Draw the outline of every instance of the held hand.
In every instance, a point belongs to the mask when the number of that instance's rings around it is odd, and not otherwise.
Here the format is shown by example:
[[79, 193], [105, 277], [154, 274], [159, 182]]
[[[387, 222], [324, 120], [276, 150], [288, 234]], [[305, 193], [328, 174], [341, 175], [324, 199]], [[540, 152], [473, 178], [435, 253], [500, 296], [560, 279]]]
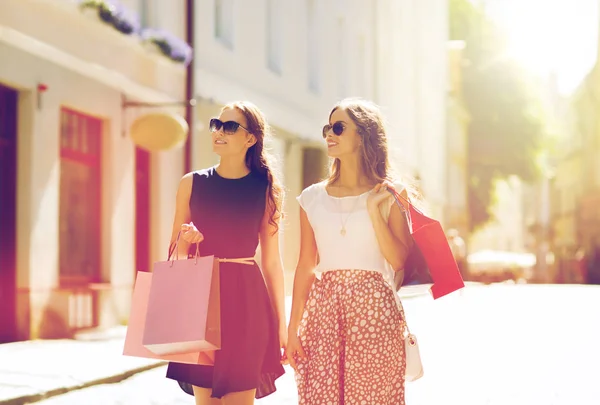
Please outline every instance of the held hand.
[[287, 360], [294, 370], [297, 370], [297, 360], [306, 359], [307, 357], [302, 347], [299, 339], [296, 333], [288, 333], [286, 352]]
[[181, 224], [181, 237], [187, 242], [191, 244], [199, 243], [203, 241], [204, 237], [191, 221], [189, 224]]
[[393, 190], [393, 186], [389, 182], [385, 181], [378, 184], [371, 190], [367, 199], [367, 206], [369, 210], [379, 209], [380, 204], [389, 198], [392, 198], [392, 196], [388, 189]]
[[281, 362], [282, 365], [286, 365], [289, 364], [289, 363], [286, 352], [288, 336], [287, 331], [285, 327], [281, 328], [280, 327], [279, 334], [280, 348], [282, 349], [282, 353]]

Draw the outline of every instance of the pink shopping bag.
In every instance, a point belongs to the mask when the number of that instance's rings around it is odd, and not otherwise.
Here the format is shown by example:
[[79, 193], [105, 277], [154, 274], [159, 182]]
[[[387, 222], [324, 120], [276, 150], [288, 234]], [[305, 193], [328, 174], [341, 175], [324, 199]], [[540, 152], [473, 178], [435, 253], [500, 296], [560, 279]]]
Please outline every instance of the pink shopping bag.
[[123, 354], [128, 356], [155, 359], [175, 362], [180, 363], [210, 365], [214, 365], [214, 352], [210, 351], [206, 352], [195, 352], [166, 355], [159, 355], [152, 352], [145, 347], [142, 343], [146, 318], [149, 296], [152, 282], [153, 274], [146, 272], [138, 272], [134, 288], [129, 320], [124, 346]]
[[158, 355], [168, 355], [195, 352], [204, 352], [220, 349], [221, 342], [220, 327], [220, 308], [219, 263], [213, 256], [201, 257], [197, 256], [191, 259], [162, 261], [154, 263], [152, 282], [149, 294], [147, 311], [142, 342], [147, 349]]

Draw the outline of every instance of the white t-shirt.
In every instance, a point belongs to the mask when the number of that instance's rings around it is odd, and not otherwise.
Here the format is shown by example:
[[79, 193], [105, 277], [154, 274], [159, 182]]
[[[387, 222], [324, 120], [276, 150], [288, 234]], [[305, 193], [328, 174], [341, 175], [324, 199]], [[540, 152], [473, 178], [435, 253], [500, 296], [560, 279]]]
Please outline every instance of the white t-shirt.
[[[316, 271], [317, 279], [326, 271], [348, 269], [380, 272], [386, 281], [395, 292], [394, 271], [384, 257], [379, 246], [367, 208], [367, 200], [370, 190], [358, 196], [336, 197], [329, 195], [326, 189], [326, 181], [308, 186], [297, 199], [306, 213], [313, 230], [320, 259]], [[390, 198], [381, 204], [381, 211], [386, 222], [394, 200], [390, 193]], [[395, 189], [400, 192], [404, 188], [400, 187]], [[345, 236], [340, 232], [345, 227]]]

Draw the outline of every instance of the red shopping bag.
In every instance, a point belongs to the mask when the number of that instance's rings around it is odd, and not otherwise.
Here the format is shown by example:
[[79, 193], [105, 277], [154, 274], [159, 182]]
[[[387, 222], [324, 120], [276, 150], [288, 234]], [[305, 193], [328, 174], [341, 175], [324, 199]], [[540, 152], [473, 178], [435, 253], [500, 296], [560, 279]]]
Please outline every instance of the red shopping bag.
[[[406, 214], [410, 232], [427, 265], [433, 284], [431, 288], [431, 292], [434, 299], [437, 299], [464, 287], [464, 282], [452, 253], [445, 234], [439, 222], [426, 216], [404, 197], [392, 189], [389, 189], [398, 205]], [[407, 203], [408, 209], [405, 209], [400, 199]]]
[[129, 319], [125, 340], [123, 354], [129, 356], [162, 360], [180, 363], [210, 365], [214, 365], [214, 352], [195, 352], [167, 355], [159, 355], [152, 352], [145, 347], [142, 343], [146, 319], [149, 295], [152, 282], [153, 274], [146, 272], [138, 272], [134, 288]]
[[184, 260], [170, 260], [154, 263], [153, 276], [148, 301], [148, 305], [142, 344], [153, 353], [160, 355], [211, 351], [220, 349], [221, 342], [220, 327], [220, 308], [219, 263], [213, 256], [196, 257]]

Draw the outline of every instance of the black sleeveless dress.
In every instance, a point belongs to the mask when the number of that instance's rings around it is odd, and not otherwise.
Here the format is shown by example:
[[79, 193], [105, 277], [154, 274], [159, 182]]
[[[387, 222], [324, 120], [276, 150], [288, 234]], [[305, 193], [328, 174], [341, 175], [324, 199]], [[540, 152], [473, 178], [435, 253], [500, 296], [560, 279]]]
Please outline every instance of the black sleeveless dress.
[[[192, 385], [205, 388], [212, 388], [212, 397], [219, 398], [229, 393], [256, 389], [256, 398], [261, 398], [276, 391], [274, 381], [285, 372], [280, 362], [281, 352], [279, 348], [278, 324], [260, 268], [256, 264], [220, 263], [221, 324], [221, 349], [215, 352], [215, 366], [192, 365], [177, 363], [169, 363], [166, 378], [175, 379], [186, 393], [193, 395]], [[227, 179], [219, 176], [214, 167], [193, 173], [193, 185], [190, 200], [191, 219], [204, 236], [200, 246], [200, 255], [205, 256], [213, 255], [219, 258], [246, 258], [254, 256], [258, 245], [258, 235], [266, 204], [267, 178], [252, 172], [241, 179]]]

